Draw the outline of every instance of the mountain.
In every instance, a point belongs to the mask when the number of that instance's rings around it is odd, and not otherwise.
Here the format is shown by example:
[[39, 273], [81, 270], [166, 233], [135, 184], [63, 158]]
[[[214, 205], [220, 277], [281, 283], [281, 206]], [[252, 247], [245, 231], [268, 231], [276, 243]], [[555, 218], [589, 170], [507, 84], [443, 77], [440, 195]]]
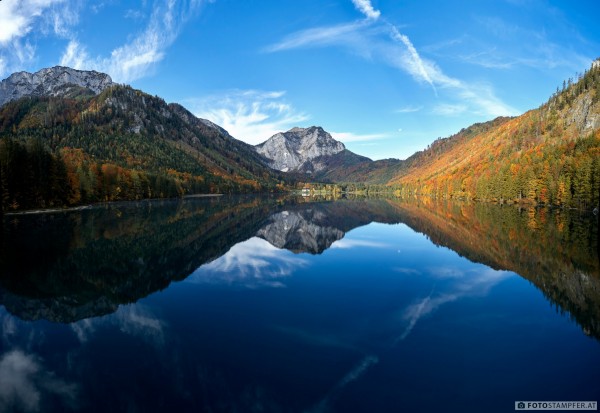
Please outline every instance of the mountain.
[[95, 95], [110, 87], [115, 85], [109, 75], [93, 71], [82, 71], [60, 66], [50, 68], [46, 68], [34, 73], [22, 72], [14, 73], [6, 79], [0, 82], [0, 107], [8, 102], [19, 99], [25, 96], [43, 96], [66, 97], [77, 87], [89, 90]]
[[570, 79], [543, 105], [516, 118], [499, 118], [491, 122], [475, 125], [450, 138], [436, 141], [426, 150], [409, 159], [387, 184], [395, 186], [405, 193], [451, 198], [465, 198], [503, 202], [525, 202], [581, 208], [592, 208], [599, 204], [600, 182], [600, 64], [597, 60], [576, 82]]
[[[521, 202], [588, 209], [599, 205], [600, 195], [600, 60], [596, 60], [588, 71], [578, 76], [578, 80], [568, 79], [545, 104], [518, 117], [499, 117], [493, 120], [472, 125], [447, 138], [436, 139], [427, 149], [417, 152], [406, 160], [390, 159], [375, 161], [367, 159], [340, 161], [342, 152], [325, 156], [317, 173], [313, 173], [311, 179], [340, 184], [342, 189], [352, 191], [356, 182], [366, 185], [379, 184], [401, 196], [423, 195], [441, 198], [470, 199], [498, 202]], [[271, 144], [268, 140], [259, 150], [269, 144], [283, 152], [288, 151], [287, 143], [294, 140], [281, 133]], [[320, 158], [309, 160], [313, 166]], [[282, 167], [283, 157], [277, 165]], [[274, 159], [269, 152], [266, 157]]]
[[256, 146], [256, 151], [267, 159], [269, 167], [284, 172], [298, 172], [310, 174], [314, 178], [323, 178], [329, 170], [342, 166], [353, 165], [372, 161], [370, 159], [348, 151], [342, 143], [333, 139], [331, 135], [320, 127], [314, 126], [307, 128], [295, 127], [286, 132], [275, 134], [263, 143]]
[[107, 75], [58, 67], [31, 74], [18, 72], [2, 82], [2, 97], [9, 101], [0, 107], [0, 198], [3, 209], [19, 209], [73, 205], [89, 202], [176, 196], [198, 193], [250, 192], [281, 190], [284, 177], [265, 166], [265, 160], [252, 146], [231, 137], [227, 131], [207, 120], [199, 119], [180, 105], [167, 103], [162, 99], [124, 85], [114, 84]]

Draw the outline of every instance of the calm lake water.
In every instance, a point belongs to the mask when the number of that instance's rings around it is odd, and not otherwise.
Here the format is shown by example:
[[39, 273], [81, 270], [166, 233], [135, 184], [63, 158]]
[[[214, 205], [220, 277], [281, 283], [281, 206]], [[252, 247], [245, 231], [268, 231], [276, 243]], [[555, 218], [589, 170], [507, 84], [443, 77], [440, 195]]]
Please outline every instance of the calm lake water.
[[0, 318], [3, 324], [0, 351], [0, 411], [175, 412], [513, 412], [517, 400], [600, 401], [600, 280], [597, 220], [592, 214], [490, 205], [377, 199], [325, 201], [280, 198], [225, 197], [115, 204], [62, 213], [5, 217], [0, 234]]

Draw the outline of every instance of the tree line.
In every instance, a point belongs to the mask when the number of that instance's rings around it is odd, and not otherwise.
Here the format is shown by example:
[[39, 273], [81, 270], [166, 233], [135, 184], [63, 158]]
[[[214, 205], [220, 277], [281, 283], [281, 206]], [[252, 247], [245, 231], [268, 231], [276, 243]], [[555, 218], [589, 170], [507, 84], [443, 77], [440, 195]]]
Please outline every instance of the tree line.
[[40, 139], [30, 139], [24, 142], [4, 137], [0, 142], [0, 207], [5, 211], [42, 208], [65, 207], [88, 203], [108, 201], [179, 197], [186, 194], [218, 192], [226, 192], [244, 189], [233, 187], [233, 182], [225, 186], [223, 181], [213, 179], [209, 176], [198, 176], [169, 169], [158, 173], [154, 173], [128, 168], [110, 162], [97, 162], [80, 149], [63, 148], [54, 153], [46, 149]]

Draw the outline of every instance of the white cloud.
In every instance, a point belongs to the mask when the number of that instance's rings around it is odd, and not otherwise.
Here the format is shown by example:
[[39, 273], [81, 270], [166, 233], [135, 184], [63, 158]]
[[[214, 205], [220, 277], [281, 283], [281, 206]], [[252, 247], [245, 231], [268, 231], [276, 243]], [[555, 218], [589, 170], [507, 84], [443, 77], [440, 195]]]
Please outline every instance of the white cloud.
[[35, 50], [34, 46], [29, 43], [28, 41], [19, 39], [13, 41], [12, 46], [13, 56], [19, 64], [26, 64], [31, 61], [32, 61], [35, 55]]
[[[280, 52], [297, 48], [320, 47], [346, 47], [350, 52], [370, 61], [379, 61], [396, 68], [408, 74], [418, 82], [423, 82], [431, 86], [437, 96], [439, 88], [454, 97], [463, 100], [465, 105], [464, 112], [493, 117], [504, 115], [516, 115], [520, 112], [504, 102], [496, 96], [493, 89], [489, 84], [472, 82], [468, 82], [446, 75], [436, 63], [422, 56], [407, 35], [400, 33], [397, 27], [387, 22], [383, 19], [366, 19], [358, 22], [346, 23], [330, 26], [311, 28], [299, 31], [286, 36], [283, 40], [266, 48], [266, 52]], [[398, 113], [408, 113], [412, 110], [400, 111]], [[438, 108], [443, 111], [444, 107]]]
[[393, 269], [395, 271], [402, 274], [413, 275], [420, 275], [421, 273], [420, 271], [413, 268], [397, 267]]
[[26, 36], [31, 30], [36, 21], [42, 14], [45, 10], [65, 0], [49, 0], [45, 1], [35, 0], [5, 0], [0, 2], [0, 47], [4, 47], [11, 44], [13, 40]]
[[124, 17], [127, 18], [134, 20], [142, 20], [145, 16], [143, 12], [139, 10], [132, 9], [128, 9], [125, 14]]
[[206, 119], [221, 126], [236, 138], [251, 144], [257, 144], [263, 142], [276, 133], [288, 130], [293, 127], [297, 126], [308, 119], [307, 115], [298, 111], [283, 99], [285, 92], [280, 91], [233, 90], [219, 95], [206, 97], [202, 99], [194, 99], [188, 100], [190, 106], [196, 116]]
[[409, 71], [415, 78], [424, 80], [435, 89], [434, 84], [427, 69], [426, 68], [424, 63], [416, 49], [410, 40], [406, 35], [401, 34], [395, 26], [391, 25], [391, 35], [392, 39], [399, 41], [406, 46], [410, 56], [405, 62]]
[[0, 76], [11, 71], [22, 70], [23, 66], [30, 64], [35, 60], [36, 52], [35, 44], [30, 37], [36, 28], [43, 35], [53, 34], [64, 37], [68, 30], [68, 26], [77, 22], [76, 7], [72, 6], [73, 0], [5, 0], [0, 2], [0, 52], [2, 56], [0, 64]]
[[[336, 45], [342, 45], [346, 43], [355, 44], [361, 42], [362, 37], [358, 31], [368, 26], [369, 22], [359, 21], [358, 22], [346, 23], [338, 25], [312, 28], [293, 33], [287, 36], [281, 41], [265, 48], [265, 52], [275, 52], [305, 47], [316, 47]], [[365, 43], [364, 48], [368, 47]]]
[[369, 19], [375, 20], [379, 18], [381, 14], [379, 10], [374, 9], [370, 1], [371, 0], [351, 0], [357, 9], [362, 13]]
[[14, 350], [4, 354], [0, 360], [0, 412], [20, 411], [27, 412], [37, 412], [42, 409], [44, 397], [59, 397], [68, 407], [75, 407], [77, 391], [77, 386], [66, 382], [56, 377], [53, 373], [45, 371], [41, 365], [34, 357], [19, 350]]
[[59, 37], [68, 38], [72, 37], [72, 28], [79, 23], [79, 16], [82, 6], [79, 0], [72, 0], [68, 1], [64, 0], [60, 7], [56, 6], [49, 9], [44, 13], [45, 27], [42, 24], [42, 32], [46, 35], [53, 33]]
[[343, 142], [361, 142], [373, 140], [384, 139], [389, 136], [385, 134], [357, 134], [349, 132], [331, 132], [332, 137], [337, 140]]
[[155, 2], [154, 9], [146, 28], [129, 42], [113, 50], [109, 56], [103, 57], [91, 57], [85, 47], [76, 39], [72, 39], [67, 46], [61, 58], [61, 64], [79, 69], [93, 69], [110, 74], [114, 81], [127, 83], [145, 76], [152, 67], [164, 58], [167, 49], [177, 38], [182, 27], [187, 21], [199, 8], [203, 1], [199, 0], [191, 0], [179, 5], [175, 0], [168, 0], [163, 2], [159, 1]]
[[463, 104], [438, 104], [433, 109], [433, 113], [438, 115], [447, 116], [454, 116], [459, 115], [467, 111], [467, 106]]
[[423, 109], [423, 106], [416, 106], [411, 105], [395, 110], [395, 113], [412, 113], [417, 112]]
[[79, 69], [84, 68], [87, 64], [89, 57], [85, 49], [75, 40], [71, 40], [68, 44], [66, 49], [62, 56], [60, 61], [60, 65]]

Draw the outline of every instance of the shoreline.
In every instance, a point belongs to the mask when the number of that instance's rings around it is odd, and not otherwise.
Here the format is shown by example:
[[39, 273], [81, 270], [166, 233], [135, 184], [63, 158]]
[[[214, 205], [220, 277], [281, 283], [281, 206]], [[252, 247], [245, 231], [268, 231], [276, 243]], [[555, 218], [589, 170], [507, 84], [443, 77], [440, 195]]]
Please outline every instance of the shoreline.
[[104, 202], [100, 202], [96, 203], [64, 208], [56, 208], [38, 209], [19, 211], [4, 212], [2, 216], [18, 216], [23, 215], [46, 214], [65, 212], [79, 211], [93, 208], [102, 205], [108, 205], [126, 202], [156, 201], [161, 200], [185, 199], [194, 198], [217, 197], [223, 196], [223, 194], [194, 194], [192, 195], [187, 195], [180, 198], [151, 198], [136, 200], [124, 200]]

